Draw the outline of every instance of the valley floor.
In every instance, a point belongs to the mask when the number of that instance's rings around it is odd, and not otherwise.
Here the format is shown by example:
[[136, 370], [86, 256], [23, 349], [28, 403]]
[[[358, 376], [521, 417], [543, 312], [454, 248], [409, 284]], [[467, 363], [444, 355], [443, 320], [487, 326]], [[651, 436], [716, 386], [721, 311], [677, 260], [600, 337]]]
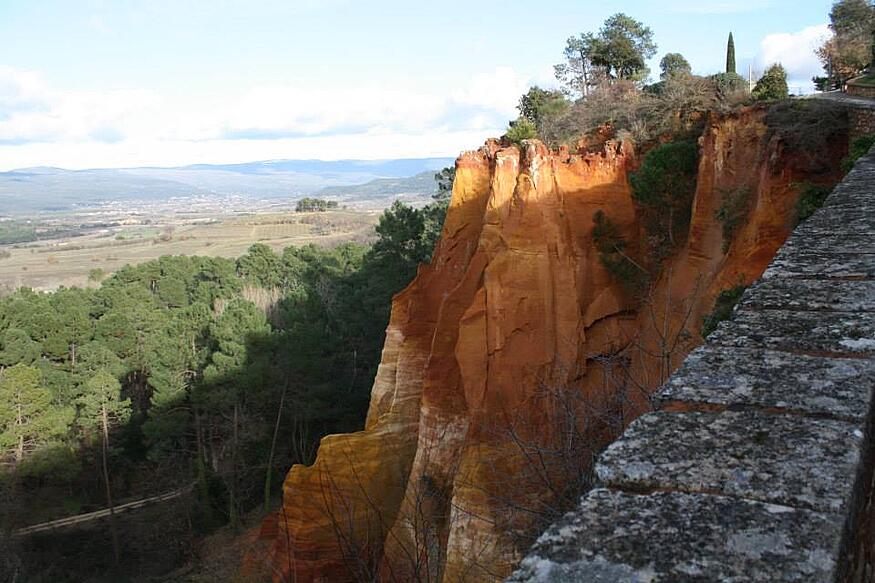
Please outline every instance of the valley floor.
[[329, 247], [349, 241], [367, 243], [373, 239], [379, 211], [351, 210], [338, 210], [326, 212], [299, 213], [293, 212], [268, 212], [243, 215], [149, 216], [95, 221], [81, 226], [81, 235], [0, 247], [0, 289], [16, 289], [23, 286], [39, 290], [52, 290], [61, 287], [96, 285], [100, 279], [127, 264], [136, 264], [166, 255], [195, 255], [234, 258], [244, 254], [253, 243], [263, 243], [280, 252], [286, 246], [314, 244]]

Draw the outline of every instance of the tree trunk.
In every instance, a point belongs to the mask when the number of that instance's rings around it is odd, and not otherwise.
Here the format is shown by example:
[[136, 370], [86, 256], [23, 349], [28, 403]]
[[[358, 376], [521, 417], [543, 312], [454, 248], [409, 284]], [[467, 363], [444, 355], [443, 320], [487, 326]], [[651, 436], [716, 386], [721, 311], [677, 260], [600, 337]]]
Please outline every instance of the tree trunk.
[[113, 505], [107, 459], [108, 457], [108, 444], [109, 438], [108, 413], [105, 405], [101, 409], [102, 419], [102, 467], [105, 484], [107, 502], [110, 512], [110, 526], [113, 545], [115, 564], [118, 566], [120, 562], [120, 552]]
[[229, 501], [229, 521], [232, 528], [236, 529], [238, 525], [237, 506], [237, 468], [238, 438], [238, 422], [239, 404], [235, 402], [233, 414], [232, 464], [231, 479]]
[[579, 54], [581, 61], [582, 82], [581, 92], [583, 97], [587, 97], [589, 94], [589, 77], [588, 72], [589, 64], [589, 60], [584, 52], [580, 50]]
[[284, 400], [288, 386], [288, 381], [286, 381], [283, 388], [275, 422], [275, 425], [267, 464], [264, 491], [264, 508], [265, 512], [269, 511], [270, 507], [271, 481], [272, 477], [272, 466], [275, 453], [275, 448], [284, 404]]
[[21, 405], [20, 402], [17, 406], [17, 417], [16, 424], [20, 432], [15, 456], [16, 462], [16, 466], [21, 463], [23, 459], [24, 445], [24, 438], [22, 426], [23, 424], [23, 418], [21, 410]]
[[207, 475], [207, 454], [204, 442], [204, 434], [201, 421], [201, 413], [195, 408], [194, 418], [195, 420], [196, 442], [196, 479], [203, 510], [208, 524], [212, 524], [213, 514], [212, 502]]

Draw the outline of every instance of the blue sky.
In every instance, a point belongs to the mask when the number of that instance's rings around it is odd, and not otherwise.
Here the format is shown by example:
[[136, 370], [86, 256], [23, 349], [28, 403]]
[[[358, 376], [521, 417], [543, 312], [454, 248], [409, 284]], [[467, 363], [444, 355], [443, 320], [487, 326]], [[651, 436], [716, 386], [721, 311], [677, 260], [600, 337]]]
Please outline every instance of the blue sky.
[[0, 169], [48, 164], [73, 168], [245, 161], [275, 158], [383, 158], [456, 155], [460, 150], [476, 148], [486, 137], [499, 134], [513, 112], [518, 97], [532, 82], [548, 86], [568, 35], [597, 29], [610, 14], [623, 11], [651, 26], [660, 49], [652, 67], [665, 52], [683, 52], [699, 74], [722, 69], [727, 32], [733, 30], [741, 69], [781, 59], [790, 71], [792, 85], [804, 85], [819, 68], [810, 48], [824, 35], [830, 0], [737, 0], [585, 1], [553, 0], [549, 3], [517, 0], [423, 2], [383, 0], [188, 1], [80, 1], [0, 0]]

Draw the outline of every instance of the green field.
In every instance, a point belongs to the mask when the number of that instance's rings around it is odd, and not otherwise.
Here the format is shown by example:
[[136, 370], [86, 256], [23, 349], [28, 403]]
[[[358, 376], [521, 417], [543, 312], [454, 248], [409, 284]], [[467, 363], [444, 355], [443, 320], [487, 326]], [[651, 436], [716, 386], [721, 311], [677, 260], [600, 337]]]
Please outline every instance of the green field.
[[266, 244], [278, 251], [290, 245], [316, 244], [330, 246], [348, 241], [369, 242], [373, 236], [380, 212], [338, 210], [330, 212], [261, 214], [221, 219], [211, 223], [197, 222], [161, 227], [153, 225], [127, 226], [122, 229], [100, 231], [81, 236], [0, 247], [0, 288], [12, 289], [24, 286], [42, 290], [56, 289], [61, 286], [80, 286], [95, 285], [87, 280], [89, 271], [98, 268], [109, 274], [128, 263], [135, 264], [165, 255], [207, 255], [233, 258], [243, 254], [250, 245], [257, 242]]

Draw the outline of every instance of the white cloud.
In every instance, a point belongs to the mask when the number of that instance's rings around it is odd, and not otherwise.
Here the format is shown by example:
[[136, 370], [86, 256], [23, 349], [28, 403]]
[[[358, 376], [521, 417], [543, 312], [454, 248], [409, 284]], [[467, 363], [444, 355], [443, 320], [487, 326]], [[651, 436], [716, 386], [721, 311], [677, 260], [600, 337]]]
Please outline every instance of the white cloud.
[[509, 119], [515, 118], [518, 99], [532, 81], [508, 66], [478, 75], [457, 89], [424, 91], [408, 86], [386, 86], [380, 85], [316, 87], [285, 84], [263, 85], [222, 93], [178, 94], [141, 89], [115, 89], [99, 91], [58, 90], [50, 86], [37, 72], [0, 67], [0, 169], [51, 164], [71, 168], [147, 165], [174, 165], [199, 162], [252, 160], [264, 158], [293, 157], [331, 158], [350, 157], [376, 158], [455, 154], [459, 149], [477, 147], [486, 136], [499, 134]]
[[808, 27], [800, 31], [792, 33], [777, 33], [768, 35], [762, 40], [760, 50], [756, 58], [757, 66], [763, 69], [774, 63], [781, 63], [787, 71], [790, 86], [810, 86], [810, 80], [812, 76], [822, 74], [822, 66], [814, 51], [831, 33], [827, 24], [822, 24]]
[[500, 67], [492, 72], [475, 76], [467, 87], [456, 90], [452, 94], [452, 99], [458, 104], [482, 108], [497, 112], [509, 118], [517, 117], [516, 107], [520, 97], [529, 87], [530, 79], [520, 76], [512, 67]]

